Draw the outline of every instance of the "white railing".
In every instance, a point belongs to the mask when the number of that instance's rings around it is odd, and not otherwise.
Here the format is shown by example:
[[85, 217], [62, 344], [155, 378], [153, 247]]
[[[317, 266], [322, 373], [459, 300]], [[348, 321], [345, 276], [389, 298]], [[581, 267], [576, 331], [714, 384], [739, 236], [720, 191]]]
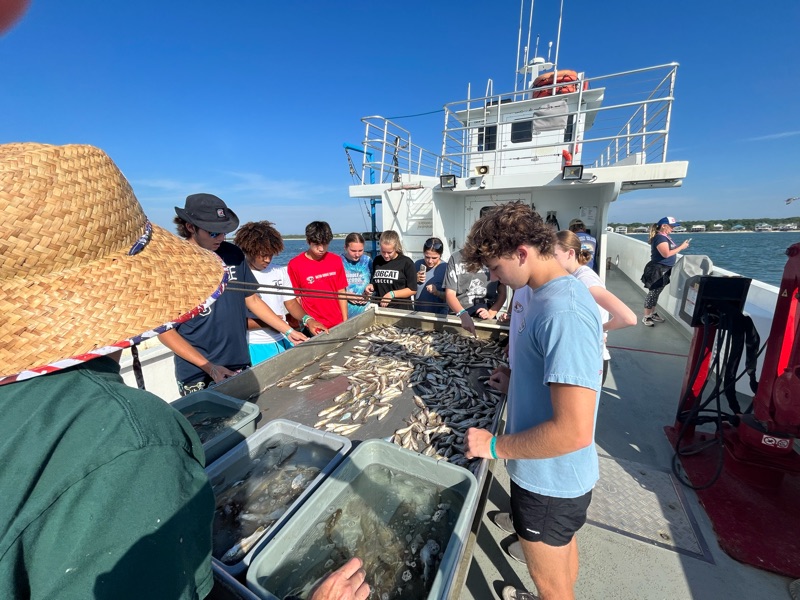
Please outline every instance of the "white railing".
[[[678, 63], [663, 65], [592, 78], [581, 77], [574, 83], [576, 92], [542, 98], [544, 102], [557, 98], [566, 98], [570, 107], [568, 117], [573, 126], [567, 130], [564, 141], [554, 145], [551, 137], [546, 144], [527, 146], [539, 150], [538, 156], [546, 155], [551, 148], [553, 156], [560, 156], [562, 149], [567, 148], [584, 164], [596, 167], [611, 166], [622, 162], [640, 164], [666, 162], [672, 107]], [[364, 117], [365, 130], [361, 184], [397, 182], [403, 174], [436, 176], [447, 173], [466, 176], [471, 158], [476, 158], [474, 144], [476, 129], [485, 129], [503, 123], [504, 116], [520, 101], [532, 99], [529, 90], [492, 95], [492, 86], [487, 84], [487, 96], [450, 103], [444, 106], [445, 115], [441, 154], [432, 152], [414, 144], [408, 130], [381, 116]], [[479, 127], [460, 122], [466, 110], [472, 115], [479, 111], [485, 117]], [[514, 151], [518, 148], [503, 148], [498, 144], [493, 156], [493, 161], [501, 161], [504, 153]], [[602, 105], [596, 102], [587, 103], [584, 99], [597, 96], [586, 91], [602, 90]], [[535, 89], [544, 90], [564, 87], [564, 82]], [[592, 123], [584, 130], [576, 124]]]

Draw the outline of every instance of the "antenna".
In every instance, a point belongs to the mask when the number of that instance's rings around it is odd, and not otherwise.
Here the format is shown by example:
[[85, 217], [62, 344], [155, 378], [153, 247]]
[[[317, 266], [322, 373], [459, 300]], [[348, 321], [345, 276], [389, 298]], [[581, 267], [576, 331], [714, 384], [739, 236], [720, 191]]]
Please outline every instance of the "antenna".
[[534, 57], [537, 57], [538, 55], [538, 48], [540, 39], [540, 35], [537, 34], [536, 39], [536, 43], [534, 53]]
[[[520, 13], [518, 33], [518, 45], [516, 53], [515, 83], [514, 91], [518, 91], [520, 64], [520, 52], [521, 44], [522, 28], [522, 24], [524, 0], [520, 0]], [[525, 77], [523, 74], [523, 78]]]
[[553, 44], [553, 42], [551, 41], [549, 42], [548, 43], [548, 47], [547, 62], [550, 62], [551, 51]]
[[560, 40], [562, 25], [563, 12], [564, 0], [561, 0], [560, 6], [560, 10], [558, 28], [557, 40], [555, 57], [554, 66], [554, 83], [557, 83], [558, 73], [557, 75], [559, 52], [560, 44]]

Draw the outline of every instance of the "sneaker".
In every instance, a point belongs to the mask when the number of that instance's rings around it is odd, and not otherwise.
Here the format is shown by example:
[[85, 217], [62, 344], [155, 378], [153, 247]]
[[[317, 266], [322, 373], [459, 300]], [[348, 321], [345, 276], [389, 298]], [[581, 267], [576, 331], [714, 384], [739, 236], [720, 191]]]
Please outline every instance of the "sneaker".
[[656, 323], [664, 323], [665, 319], [662, 317], [656, 312], [655, 312], [650, 315], [650, 316], [652, 320]]
[[515, 534], [513, 523], [510, 513], [504, 512], [500, 512], [495, 515], [493, 519], [494, 524], [504, 531], [511, 534]]
[[652, 327], [656, 324], [655, 323], [651, 316], [646, 316], [642, 318], [642, 322], [645, 326]]
[[510, 557], [519, 562], [525, 564], [526, 562], [524, 553], [522, 549], [522, 546], [519, 540], [516, 540], [510, 544], [506, 552]]
[[539, 600], [539, 597], [526, 591], [526, 590], [515, 588], [512, 586], [505, 586], [502, 591], [502, 596], [503, 600]]

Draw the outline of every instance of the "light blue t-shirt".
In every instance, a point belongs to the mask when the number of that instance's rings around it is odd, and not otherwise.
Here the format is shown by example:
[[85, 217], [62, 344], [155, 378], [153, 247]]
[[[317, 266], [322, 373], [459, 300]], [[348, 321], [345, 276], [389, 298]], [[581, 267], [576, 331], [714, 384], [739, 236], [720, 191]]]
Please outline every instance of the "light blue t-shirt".
[[[370, 282], [371, 274], [371, 258], [365, 252], [356, 263], [352, 261], [343, 254], [341, 255], [344, 266], [348, 284], [346, 291], [351, 293], [362, 294], [367, 286]], [[362, 313], [369, 307], [369, 303], [363, 304], [356, 304], [348, 301], [348, 319]]]
[[[519, 433], [551, 419], [553, 415], [549, 384], [557, 382], [596, 390], [595, 425], [602, 378], [602, 327], [596, 303], [586, 287], [572, 276], [563, 276], [534, 290], [515, 331], [514, 359], [509, 392], [507, 433]], [[576, 498], [590, 491], [599, 477], [598, 461], [595, 447], [593, 443], [586, 447], [562, 456], [544, 459], [508, 460], [508, 471], [512, 480], [526, 490], [551, 497]]]

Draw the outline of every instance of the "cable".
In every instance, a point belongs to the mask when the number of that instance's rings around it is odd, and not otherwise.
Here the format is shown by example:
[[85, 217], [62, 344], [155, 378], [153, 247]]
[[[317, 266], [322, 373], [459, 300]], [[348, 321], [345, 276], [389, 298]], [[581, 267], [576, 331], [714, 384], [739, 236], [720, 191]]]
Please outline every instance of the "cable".
[[437, 110], [409, 115], [387, 117], [388, 120], [395, 120], [407, 118], [411, 118], [433, 114], [446, 112], [443, 109], [439, 109]]

